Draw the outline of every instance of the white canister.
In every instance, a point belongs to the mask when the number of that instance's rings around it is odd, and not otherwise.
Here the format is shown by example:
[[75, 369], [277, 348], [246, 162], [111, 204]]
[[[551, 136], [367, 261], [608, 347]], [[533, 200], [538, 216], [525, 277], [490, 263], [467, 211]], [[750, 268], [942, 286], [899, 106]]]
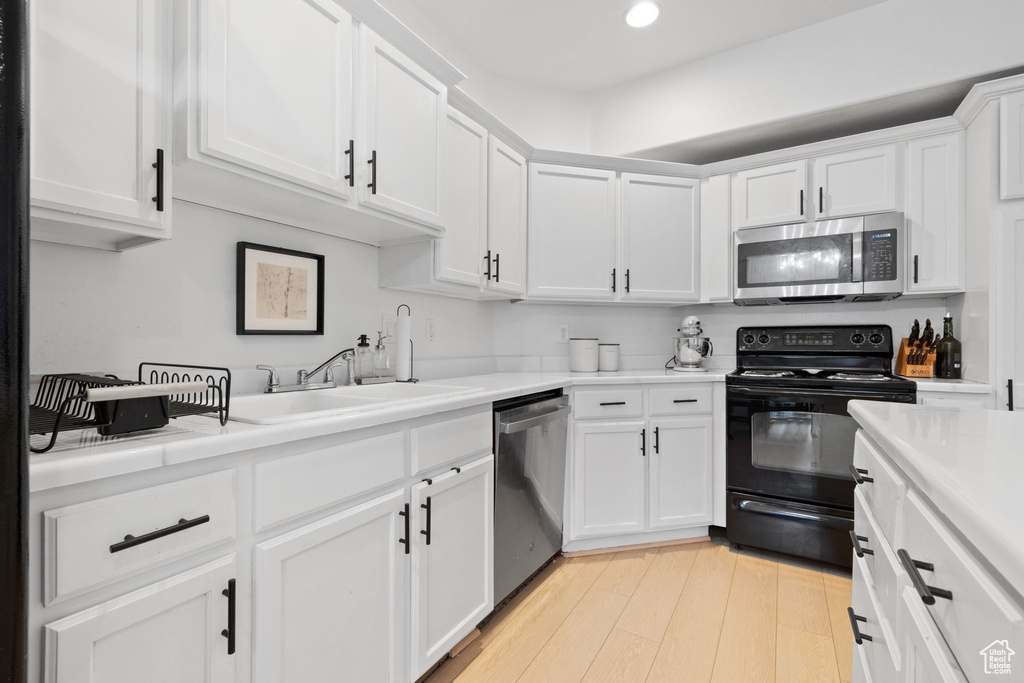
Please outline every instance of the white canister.
[[615, 372], [619, 370], [619, 344], [599, 344], [599, 371], [604, 372]]
[[597, 372], [599, 367], [599, 359], [598, 340], [595, 338], [570, 338], [569, 343], [570, 369], [573, 372]]

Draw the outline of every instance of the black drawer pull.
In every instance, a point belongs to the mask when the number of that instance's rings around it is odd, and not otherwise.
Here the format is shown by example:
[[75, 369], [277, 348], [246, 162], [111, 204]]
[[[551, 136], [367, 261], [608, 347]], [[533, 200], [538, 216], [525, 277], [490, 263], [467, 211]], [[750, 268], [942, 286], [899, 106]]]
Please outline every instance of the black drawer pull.
[[404, 517], [404, 538], [400, 538], [398, 542], [405, 546], [405, 554], [410, 554], [410, 544], [409, 540], [410, 532], [410, 505], [406, 503], [403, 510], [398, 513], [400, 516]]
[[660, 442], [659, 433], [660, 427], [655, 427], [653, 431], [654, 436], [653, 449], [655, 454], [659, 453]]
[[354, 145], [354, 140], [350, 139], [348, 148], [345, 152], [348, 157], [349, 167], [348, 174], [343, 177], [350, 182], [348, 182], [350, 187], [354, 186]]
[[849, 469], [853, 479], [858, 486], [865, 483], [873, 483], [875, 479], [865, 476], [861, 476], [868, 473], [868, 470], [857, 468], [853, 465], [849, 465]]
[[675, 404], [690, 403], [694, 403], [698, 402], [698, 399], [677, 399], [673, 400], [674, 405]]
[[159, 213], [164, 211], [164, 149], [156, 149], [156, 160], [151, 166], [156, 169], [156, 196], [152, 197], [152, 201], [156, 203], [156, 209]]
[[371, 165], [371, 181], [368, 186], [374, 196], [377, 192], [377, 170], [378, 166], [377, 157], [377, 151], [372, 149], [371, 158], [366, 162]]
[[157, 530], [137, 537], [132, 535], [126, 535], [123, 541], [110, 545], [110, 553], [115, 553], [200, 525], [210, 521], [210, 515], [204, 515], [190, 520], [181, 518], [177, 524], [166, 528]]
[[432, 507], [430, 495], [426, 499], [426, 504], [421, 504], [421, 508], [426, 509], [426, 529], [419, 532], [426, 537], [426, 545], [431, 545], [431, 511]]
[[461, 468], [459, 467], [452, 467], [451, 470], [456, 472], [456, 474], [460, 474], [461, 472]]
[[500, 253], [496, 253], [493, 260], [494, 264], [494, 279], [496, 283], [500, 283]]
[[919, 570], [934, 572], [934, 564], [912, 559], [906, 549], [899, 549], [897, 553], [899, 558], [910, 578], [923, 603], [927, 605], [935, 605], [935, 597], [952, 600], [952, 593], [947, 590], [927, 585], [920, 574]]
[[491, 271], [491, 250], [488, 250], [485, 257], [486, 268], [485, 275], [486, 278], [489, 282], [492, 278]]
[[603, 406], [613, 406], [626, 405], [626, 401], [615, 401], [613, 402], [602, 402], [598, 405]]
[[617, 270], [613, 268], [611, 275], [611, 290], [613, 293], [616, 292], [616, 274]]
[[848, 613], [855, 642], [858, 645], [863, 644], [863, 641], [873, 641], [872, 637], [860, 632], [857, 622], [867, 622], [866, 618], [856, 615], [852, 607], [848, 607]]
[[626, 269], [625, 274], [625, 292], [628, 293], [630, 292], [630, 269]]
[[646, 456], [646, 430], [645, 428], [641, 430], [641, 452], [642, 456]]
[[222, 591], [222, 594], [228, 598], [228, 627], [220, 632], [227, 640], [227, 655], [235, 655], [236, 647], [236, 580], [231, 578], [228, 582], [228, 588]]
[[804, 214], [804, 191], [805, 190], [801, 189], [799, 195], [800, 215], [803, 216]]
[[874, 555], [874, 551], [870, 549], [862, 548], [860, 541], [868, 542], [868, 538], [863, 536], [856, 535], [855, 531], [851, 530], [849, 533], [852, 541], [855, 552], [858, 557], [862, 557], [865, 555]]

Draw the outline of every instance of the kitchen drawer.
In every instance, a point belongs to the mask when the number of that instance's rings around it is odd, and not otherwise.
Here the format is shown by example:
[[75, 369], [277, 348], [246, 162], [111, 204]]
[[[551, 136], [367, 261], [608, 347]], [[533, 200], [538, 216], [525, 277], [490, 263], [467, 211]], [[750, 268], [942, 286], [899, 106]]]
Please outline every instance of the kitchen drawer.
[[872, 513], [887, 541], [895, 548], [902, 539], [899, 528], [900, 510], [907, 491], [907, 487], [901, 476], [877, 449], [863, 430], [858, 430], [855, 441], [854, 466], [867, 472], [861, 474], [865, 483], [857, 485], [857, 490], [861, 491], [864, 497], [864, 501]]
[[464, 417], [444, 420], [425, 426], [412, 429], [410, 437], [412, 475], [416, 475], [450, 462], [486, 451], [491, 452], [493, 445], [493, 413], [489, 410]]
[[918, 572], [925, 585], [951, 591], [952, 599], [936, 597], [934, 603], [926, 608], [970, 680], [984, 677], [981, 652], [996, 640], [1008, 640], [1011, 646], [1024, 642], [1024, 613], [970, 556], [970, 552], [963, 546], [915, 493], [910, 492], [905, 507], [906, 550], [913, 561], [933, 564], [932, 571], [919, 567]]
[[405, 432], [401, 430], [390, 434], [356, 441], [259, 464], [254, 467], [254, 525], [257, 532], [281, 522], [325, 508], [360, 494], [403, 479], [405, 475]]
[[[901, 624], [900, 634], [902, 649], [905, 654], [904, 666], [905, 676], [903, 680], [909, 683], [966, 683], [967, 679], [914, 589], [908, 586], [901, 595], [899, 620]], [[980, 652], [967, 662], [975, 661], [981, 657]], [[1013, 680], [1006, 676], [1006, 680]]]
[[854, 643], [853, 648], [860, 650], [871, 678], [876, 683], [896, 683], [899, 679], [899, 670], [898, 649], [894, 652], [895, 638], [888, 623], [879, 617], [879, 607], [868, 577], [868, 573], [863, 559], [854, 557], [854, 561], [851, 605], [856, 616], [864, 619], [857, 621], [857, 626], [862, 636], [869, 636], [870, 640], [865, 638], [859, 645]]
[[575, 419], [605, 418], [603, 419], [636, 418], [643, 416], [643, 390], [634, 388], [616, 388], [612, 389], [586, 390], [575, 390], [573, 398], [573, 415]]
[[[909, 580], [894, 551], [884, 537], [870, 510], [865, 507], [864, 494], [858, 489], [855, 493], [855, 530], [863, 553], [862, 562], [869, 574], [868, 582], [873, 587], [880, 611], [880, 617], [886, 621], [892, 633], [898, 633], [899, 602], [903, 587], [909, 584]], [[901, 655], [898, 643], [891, 643], [898, 659]]]
[[[74, 595], [108, 582], [179, 558], [236, 537], [236, 508], [235, 475], [233, 471], [224, 471], [52, 510], [44, 511], [44, 600], [46, 604]], [[130, 535], [140, 542], [129, 547], [118, 546]]]
[[712, 387], [708, 385], [682, 385], [668, 388], [650, 388], [650, 398], [649, 415], [654, 416], [660, 416], [683, 415], [697, 413], [712, 413]]

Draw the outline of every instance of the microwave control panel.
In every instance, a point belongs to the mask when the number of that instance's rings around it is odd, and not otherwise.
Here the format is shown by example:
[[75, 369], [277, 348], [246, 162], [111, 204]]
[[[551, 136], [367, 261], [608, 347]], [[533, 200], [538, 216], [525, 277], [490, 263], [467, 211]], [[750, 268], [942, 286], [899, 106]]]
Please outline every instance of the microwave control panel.
[[897, 228], [880, 231], [864, 232], [863, 280], [867, 282], [888, 281], [897, 280], [898, 274], [897, 259], [899, 255], [897, 246], [898, 230]]

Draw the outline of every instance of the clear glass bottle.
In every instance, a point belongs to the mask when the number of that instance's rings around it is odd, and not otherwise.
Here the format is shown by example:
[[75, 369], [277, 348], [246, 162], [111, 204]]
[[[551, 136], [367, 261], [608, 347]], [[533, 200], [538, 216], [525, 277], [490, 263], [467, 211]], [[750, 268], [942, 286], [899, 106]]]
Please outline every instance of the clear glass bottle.
[[944, 319], [944, 329], [942, 338], [936, 343], [936, 356], [934, 368], [934, 377], [944, 379], [960, 379], [962, 372], [962, 350], [961, 343], [953, 335], [953, 326], [951, 314], [947, 313]]
[[374, 377], [375, 356], [370, 347], [367, 334], [359, 335], [359, 342], [357, 345], [355, 361], [355, 373], [357, 381]]
[[374, 377], [388, 377], [394, 374], [390, 365], [390, 356], [384, 344], [384, 333], [379, 330], [377, 344], [374, 350]]

